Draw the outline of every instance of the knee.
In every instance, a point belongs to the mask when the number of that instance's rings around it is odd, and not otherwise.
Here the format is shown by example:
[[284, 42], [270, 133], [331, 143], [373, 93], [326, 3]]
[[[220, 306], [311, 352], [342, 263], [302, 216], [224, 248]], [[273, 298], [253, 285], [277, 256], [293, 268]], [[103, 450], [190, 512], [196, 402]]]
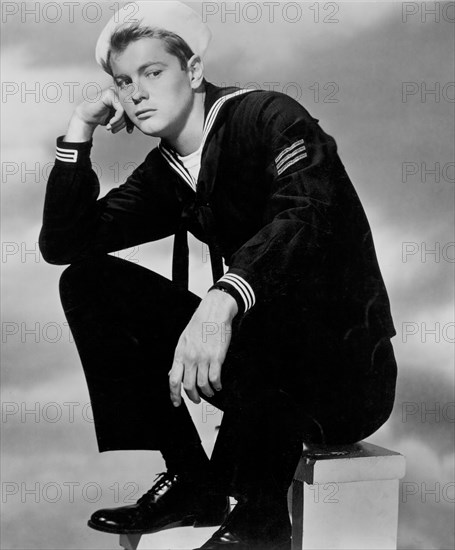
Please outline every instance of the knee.
[[64, 269], [60, 276], [59, 283], [59, 292], [62, 303], [64, 304], [72, 302], [75, 297], [85, 294], [92, 288], [99, 288], [100, 278], [109, 266], [114, 263], [117, 258], [107, 255], [83, 259], [73, 263]]
[[60, 293], [64, 289], [72, 287], [74, 282], [77, 280], [77, 275], [81, 270], [81, 264], [85, 262], [77, 262], [70, 265], [64, 269], [60, 276], [59, 281], [59, 285]]
[[86, 271], [86, 262], [82, 261], [71, 264], [62, 271], [59, 281], [59, 290], [60, 300], [65, 310], [75, 305], [75, 302], [83, 287], [82, 280], [87, 278], [83, 276]]

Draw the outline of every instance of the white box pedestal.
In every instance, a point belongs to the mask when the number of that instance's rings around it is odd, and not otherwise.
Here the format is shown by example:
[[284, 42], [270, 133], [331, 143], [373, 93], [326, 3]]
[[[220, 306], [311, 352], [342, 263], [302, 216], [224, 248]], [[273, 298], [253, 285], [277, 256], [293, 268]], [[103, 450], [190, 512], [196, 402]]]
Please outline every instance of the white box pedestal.
[[[399, 453], [365, 442], [347, 446], [314, 447], [304, 450], [295, 474], [292, 489], [292, 550], [396, 550], [398, 520], [399, 480], [405, 475], [405, 457]], [[149, 535], [120, 536], [120, 546], [128, 550], [150, 550], [187, 549], [200, 547], [218, 527], [195, 529], [190, 526]]]
[[304, 451], [294, 478], [292, 496], [293, 550], [395, 550], [397, 540], [399, 481], [405, 474], [405, 458], [398, 453], [367, 443], [359, 443], [354, 445], [311, 448]]

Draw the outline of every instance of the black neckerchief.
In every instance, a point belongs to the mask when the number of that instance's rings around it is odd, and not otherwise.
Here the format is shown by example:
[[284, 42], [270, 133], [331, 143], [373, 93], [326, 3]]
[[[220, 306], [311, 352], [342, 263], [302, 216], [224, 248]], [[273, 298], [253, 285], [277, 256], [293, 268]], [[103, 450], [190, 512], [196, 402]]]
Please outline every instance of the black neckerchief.
[[[214, 220], [212, 211], [208, 203], [198, 204], [195, 192], [195, 199], [183, 209], [181, 223], [175, 234], [172, 265], [172, 280], [181, 290], [188, 290], [189, 274], [189, 254], [187, 230], [187, 220], [192, 219], [197, 219], [200, 226], [204, 228], [207, 237], [212, 271], [213, 282], [218, 281], [224, 274], [222, 254], [214, 229]], [[219, 115], [227, 101], [248, 92], [236, 87], [218, 87], [206, 81], [206, 94], [204, 102], [204, 117], [203, 152], [206, 144], [220, 119]], [[164, 159], [179, 176], [195, 191], [197, 184], [178, 158], [176, 151], [162, 140], [158, 147]]]

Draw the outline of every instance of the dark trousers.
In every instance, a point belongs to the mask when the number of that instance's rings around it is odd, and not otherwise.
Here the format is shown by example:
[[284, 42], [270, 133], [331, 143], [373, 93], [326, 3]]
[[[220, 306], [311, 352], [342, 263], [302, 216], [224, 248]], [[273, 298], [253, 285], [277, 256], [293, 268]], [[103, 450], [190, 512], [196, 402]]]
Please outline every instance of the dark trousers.
[[[289, 329], [284, 330], [280, 317], [283, 312], [271, 306], [262, 307], [259, 303], [241, 318], [234, 318], [231, 341], [222, 369], [222, 390], [210, 399], [202, 397], [224, 412], [220, 430], [211, 459], [212, 472], [222, 491], [237, 497], [259, 487], [268, 487], [273, 491], [287, 491], [301, 454], [302, 443], [353, 443], [371, 435], [389, 417], [394, 398], [396, 366], [389, 339], [384, 339], [374, 347], [375, 364], [373, 380], [344, 377], [344, 385], [340, 390], [340, 381], [334, 380], [331, 387], [326, 373], [318, 380], [317, 373], [322, 369], [300, 364], [298, 337], [292, 334], [292, 319], [287, 316]], [[185, 403], [175, 409], [169, 398], [168, 376], [178, 339], [200, 302], [200, 298], [189, 291], [179, 290], [170, 280], [136, 264], [107, 255], [74, 263], [65, 269], [60, 280], [60, 294], [64, 311], [75, 341], [87, 381], [93, 411], [99, 451], [135, 449], [161, 450], [171, 441], [184, 445], [200, 441]], [[208, 327], [208, 330], [224, 330], [226, 327]], [[350, 395], [337, 395], [348, 390]], [[319, 398], [324, 390], [326, 398]]]

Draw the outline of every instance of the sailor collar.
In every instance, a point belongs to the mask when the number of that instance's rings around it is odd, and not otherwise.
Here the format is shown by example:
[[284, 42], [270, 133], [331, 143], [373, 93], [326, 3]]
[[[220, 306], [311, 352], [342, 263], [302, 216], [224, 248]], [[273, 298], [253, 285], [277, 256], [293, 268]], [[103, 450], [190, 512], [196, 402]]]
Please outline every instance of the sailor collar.
[[[200, 147], [202, 152], [213, 127], [222, 108], [227, 102], [237, 97], [252, 91], [254, 89], [244, 89], [232, 87], [226, 88], [220, 88], [210, 83], [206, 83], [205, 113], [205, 117], [202, 142]], [[161, 141], [158, 148], [164, 159], [177, 174], [190, 186], [193, 191], [196, 191], [197, 182], [180, 160], [175, 150], [162, 140]]]

